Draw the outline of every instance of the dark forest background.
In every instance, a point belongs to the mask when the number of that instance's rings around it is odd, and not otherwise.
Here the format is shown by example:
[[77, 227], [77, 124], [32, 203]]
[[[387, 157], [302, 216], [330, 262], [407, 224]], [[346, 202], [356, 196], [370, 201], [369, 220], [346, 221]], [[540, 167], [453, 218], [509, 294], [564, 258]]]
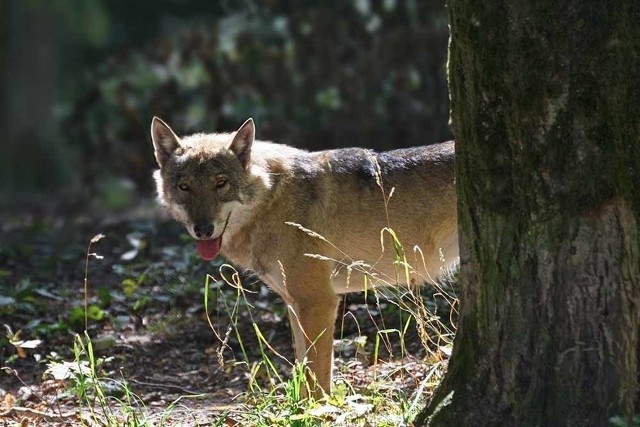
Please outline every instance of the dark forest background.
[[0, 122], [0, 194], [9, 207], [30, 195], [68, 195], [72, 198], [103, 198], [115, 208], [126, 208], [132, 195], [152, 196], [150, 173], [155, 166], [148, 134], [151, 117], [156, 114], [169, 122], [178, 134], [234, 130], [250, 115], [257, 121], [258, 137], [314, 150], [348, 146], [364, 146], [379, 150], [432, 143], [449, 139], [446, 73], [447, 22], [443, 2], [409, 0], [293, 1], [79, 0], [2, 0], [0, 15]]

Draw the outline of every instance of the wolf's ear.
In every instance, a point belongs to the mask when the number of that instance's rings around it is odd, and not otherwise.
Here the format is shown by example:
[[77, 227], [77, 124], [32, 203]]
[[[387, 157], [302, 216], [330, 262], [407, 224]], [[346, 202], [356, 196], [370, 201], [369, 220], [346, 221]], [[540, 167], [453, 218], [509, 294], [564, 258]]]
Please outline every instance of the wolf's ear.
[[249, 117], [238, 130], [229, 148], [238, 158], [242, 164], [243, 168], [247, 169], [250, 162], [251, 147], [255, 137], [255, 127], [253, 119]]
[[151, 135], [155, 151], [154, 153], [158, 165], [162, 168], [166, 162], [176, 149], [180, 147], [179, 139], [169, 126], [163, 121], [157, 117], [154, 116], [151, 125]]

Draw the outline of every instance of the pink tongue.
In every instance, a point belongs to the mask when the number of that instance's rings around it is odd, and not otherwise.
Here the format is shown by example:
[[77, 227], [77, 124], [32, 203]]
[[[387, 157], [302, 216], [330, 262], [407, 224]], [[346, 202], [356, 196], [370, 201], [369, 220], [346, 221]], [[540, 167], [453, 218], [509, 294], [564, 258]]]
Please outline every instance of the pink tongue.
[[202, 259], [208, 261], [214, 259], [220, 251], [221, 239], [220, 237], [212, 240], [197, 240], [197, 248], [198, 252]]

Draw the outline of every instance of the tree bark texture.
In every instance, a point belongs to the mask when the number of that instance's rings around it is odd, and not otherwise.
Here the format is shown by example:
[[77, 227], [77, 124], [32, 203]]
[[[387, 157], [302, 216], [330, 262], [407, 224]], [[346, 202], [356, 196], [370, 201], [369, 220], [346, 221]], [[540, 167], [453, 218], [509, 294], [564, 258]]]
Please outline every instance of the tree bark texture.
[[462, 291], [459, 327], [447, 375], [428, 407], [416, 420], [416, 425], [486, 426], [606, 426], [615, 415], [629, 422], [638, 409], [638, 340], [640, 316], [640, 5], [637, 0], [600, 1], [590, 0], [498, 0], [494, 1], [448, 0], [450, 26], [449, 77], [452, 122], [456, 143]]

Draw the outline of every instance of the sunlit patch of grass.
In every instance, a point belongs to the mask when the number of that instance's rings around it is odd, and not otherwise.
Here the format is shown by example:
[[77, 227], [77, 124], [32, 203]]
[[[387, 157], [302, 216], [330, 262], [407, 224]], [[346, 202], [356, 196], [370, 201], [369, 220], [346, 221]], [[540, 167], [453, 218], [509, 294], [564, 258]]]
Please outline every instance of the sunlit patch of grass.
[[[337, 349], [345, 342], [356, 349], [355, 353], [365, 354], [365, 358], [371, 360], [368, 366], [344, 363], [344, 359], [338, 358], [333, 394], [319, 400], [304, 397], [302, 390], [306, 387], [305, 362], [297, 363], [288, 360], [270, 345], [253, 314], [251, 301], [255, 298], [248, 289], [244, 288], [238, 272], [230, 266], [223, 266], [221, 276], [226, 285], [236, 290], [236, 300], [221, 297], [215, 300], [222, 301], [230, 320], [228, 327], [220, 333], [209, 318], [211, 328], [221, 342], [218, 356], [221, 364], [225, 347], [231, 335], [235, 335], [241, 349], [243, 360], [235, 366], [244, 366], [250, 379], [248, 392], [240, 399], [245, 401], [231, 413], [224, 416], [242, 425], [263, 426], [316, 426], [320, 425], [355, 426], [398, 426], [409, 425], [443, 377], [452, 346], [455, 331], [453, 326], [457, 301], [450, 282], [423, 286], [387, 285], [372, 287], [369, 291], [376, 302], [366, 310], [370, 319], [382, 312], [399, 318], [399, 327], [378, 328], [372, 342], [367, 345], [365, 336], [343, 337], [336, 342]], [[409, 328], [415, 328], [422, 345], [424, 358], [419, 359], [407, 353], [405, 342]], [[239, 309], [247, 310], [255, 333], [254, 337], [243, 337], [238, 327]], [[251, 361], [246, 350], [250, 346], [260, 348], [259, 362]], [[213, 278], [208, 275], [205, 288], [210, 289]], [[414, 272], [403, 260], [403, 269], [408, 272]], [[205, 301], [212, 300], [205, 289]], [[358, 323], [352, 314], [344, 315]], [[450, 273], [446, 280], [456, 281]], [[218, 293], [225, 287], [214, 286]], [[388, 354], [388, 360], [383, 360], [382, 353]]]

